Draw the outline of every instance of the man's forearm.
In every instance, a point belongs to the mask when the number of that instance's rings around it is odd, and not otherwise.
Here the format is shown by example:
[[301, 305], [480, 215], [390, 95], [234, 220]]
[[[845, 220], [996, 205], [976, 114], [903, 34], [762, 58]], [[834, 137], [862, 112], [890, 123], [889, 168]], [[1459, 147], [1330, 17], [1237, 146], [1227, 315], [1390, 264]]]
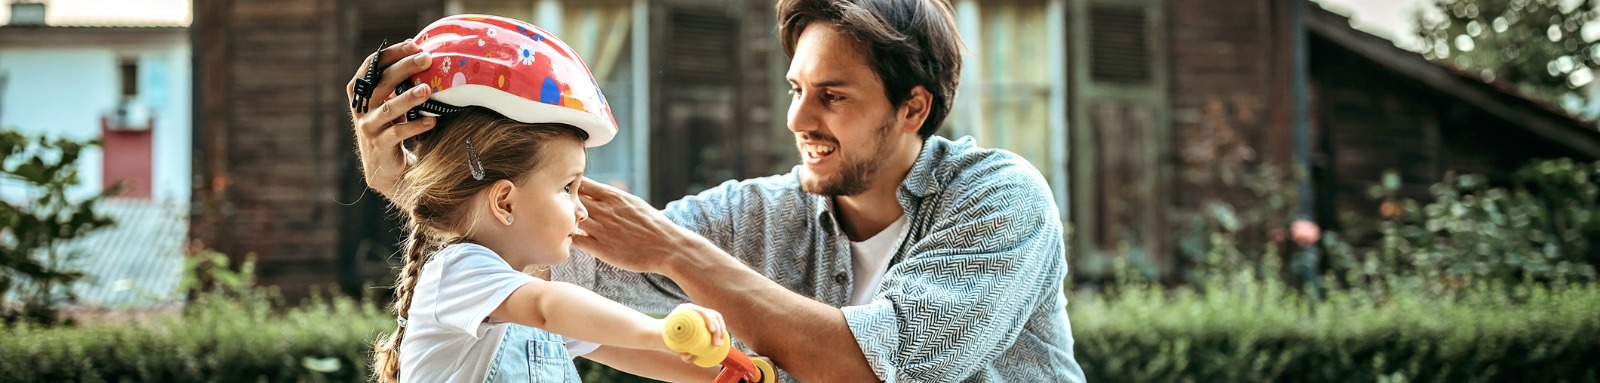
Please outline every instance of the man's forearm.
[[755, 351], [773, 360], [780, 368], [804, 381], [878, 381], [848, 326], [841, 310], [795, 293], [750, 269], [737, 259], [708, 243], [702, 243], [686, 249], [667, 268], [664, 273], [681, 287], [695, 303], [720, 311], [724, 316], [731, 331]]

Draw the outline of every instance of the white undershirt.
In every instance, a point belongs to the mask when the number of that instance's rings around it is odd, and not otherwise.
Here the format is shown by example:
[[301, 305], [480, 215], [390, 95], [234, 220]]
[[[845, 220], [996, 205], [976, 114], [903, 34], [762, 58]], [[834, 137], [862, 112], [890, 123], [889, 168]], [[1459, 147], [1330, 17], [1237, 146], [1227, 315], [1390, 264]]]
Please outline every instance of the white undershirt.
[[854, 276], [851, 305], [864, 305], [870, 302], [878, 290], [881, 282], [887, 271], [889, 261], [897, 250], [897, 246], [907, 230], [907, 218], [903, 215], [876, 235], [861, 242], [851, 241], [853, 272]]

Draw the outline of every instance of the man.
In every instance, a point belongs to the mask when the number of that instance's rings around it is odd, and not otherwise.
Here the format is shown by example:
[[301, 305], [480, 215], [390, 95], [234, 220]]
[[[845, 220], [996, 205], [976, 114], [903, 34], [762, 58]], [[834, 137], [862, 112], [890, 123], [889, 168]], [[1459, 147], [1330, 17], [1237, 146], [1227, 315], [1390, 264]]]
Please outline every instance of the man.
[[[777, 7], [783, 46], [792, 61], [786, 76], [793, 96], [787, 119], [803, 160], [790, 174], [727, 183], [656, 210], [637, 197], [589, 180], [580, 189], [591, 216], [574, 245], [594, 257], [579, 255], [555, 270], [555, 279], [576, 283], [645, 311], [663, 312], [685, 299], [723, 312], [732, 333], [752, 350], [773, 360], [788, 380], [829, 382], [1084, 381], [1075, 359], [1062, 289], [1066, 271], [1061, 223], [1051, 193], [1039, 172], [1018, 155], [932, 135], [951, 109], [958, 82], [961, 43], [948, 4], [931, 0], [780, 0]], [[359, 145], [370, 187], [389, 195], [404, 164], [397, 143], [432, 126], [432, 118], [390, 126], [397, 113], [422, 102], [422, 96], [402, 96], [384, 103], [377, 112], [357, 119]], [[416, 51], [399, 46], [384, 51], [380, 62], [400, 62], [385, 72], [378, 94], [423, 65], [399, 58]]]

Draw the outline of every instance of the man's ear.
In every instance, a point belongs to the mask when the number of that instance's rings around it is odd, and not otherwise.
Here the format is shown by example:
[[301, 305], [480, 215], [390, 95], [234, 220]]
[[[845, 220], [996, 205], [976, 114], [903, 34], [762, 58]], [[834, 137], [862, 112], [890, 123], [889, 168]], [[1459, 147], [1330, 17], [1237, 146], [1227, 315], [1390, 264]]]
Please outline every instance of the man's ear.
[[504, 224], [510, 224], [508, 217], [515, 217], [515, 211], [514, 200], [512, 197], [516, 191], [516, 185], [511, 181], [502, 179], [494, 182], [489, 189], [489, 197], [487, 202], [490, 214], [497, 222]]
[[896, 127], [899, 130], [914, 133], [919, 131], [930, 112], [932, 103], [933, 102], [931, 93], [924, 87], [919, 85], [910, 90], [910, 97], [906, 99], [896, 111], [896, 117], [900, 120], [900, 125]]

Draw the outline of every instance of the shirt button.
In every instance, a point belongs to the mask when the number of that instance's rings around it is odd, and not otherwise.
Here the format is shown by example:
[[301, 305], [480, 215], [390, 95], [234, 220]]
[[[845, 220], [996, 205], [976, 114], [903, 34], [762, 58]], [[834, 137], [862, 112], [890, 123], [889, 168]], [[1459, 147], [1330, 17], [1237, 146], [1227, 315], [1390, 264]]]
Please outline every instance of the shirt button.
[[841, 272], [834, 275], [834, 281], [837, 283], [842, 285], [848, 283], [848, 278], [846, 274]]

